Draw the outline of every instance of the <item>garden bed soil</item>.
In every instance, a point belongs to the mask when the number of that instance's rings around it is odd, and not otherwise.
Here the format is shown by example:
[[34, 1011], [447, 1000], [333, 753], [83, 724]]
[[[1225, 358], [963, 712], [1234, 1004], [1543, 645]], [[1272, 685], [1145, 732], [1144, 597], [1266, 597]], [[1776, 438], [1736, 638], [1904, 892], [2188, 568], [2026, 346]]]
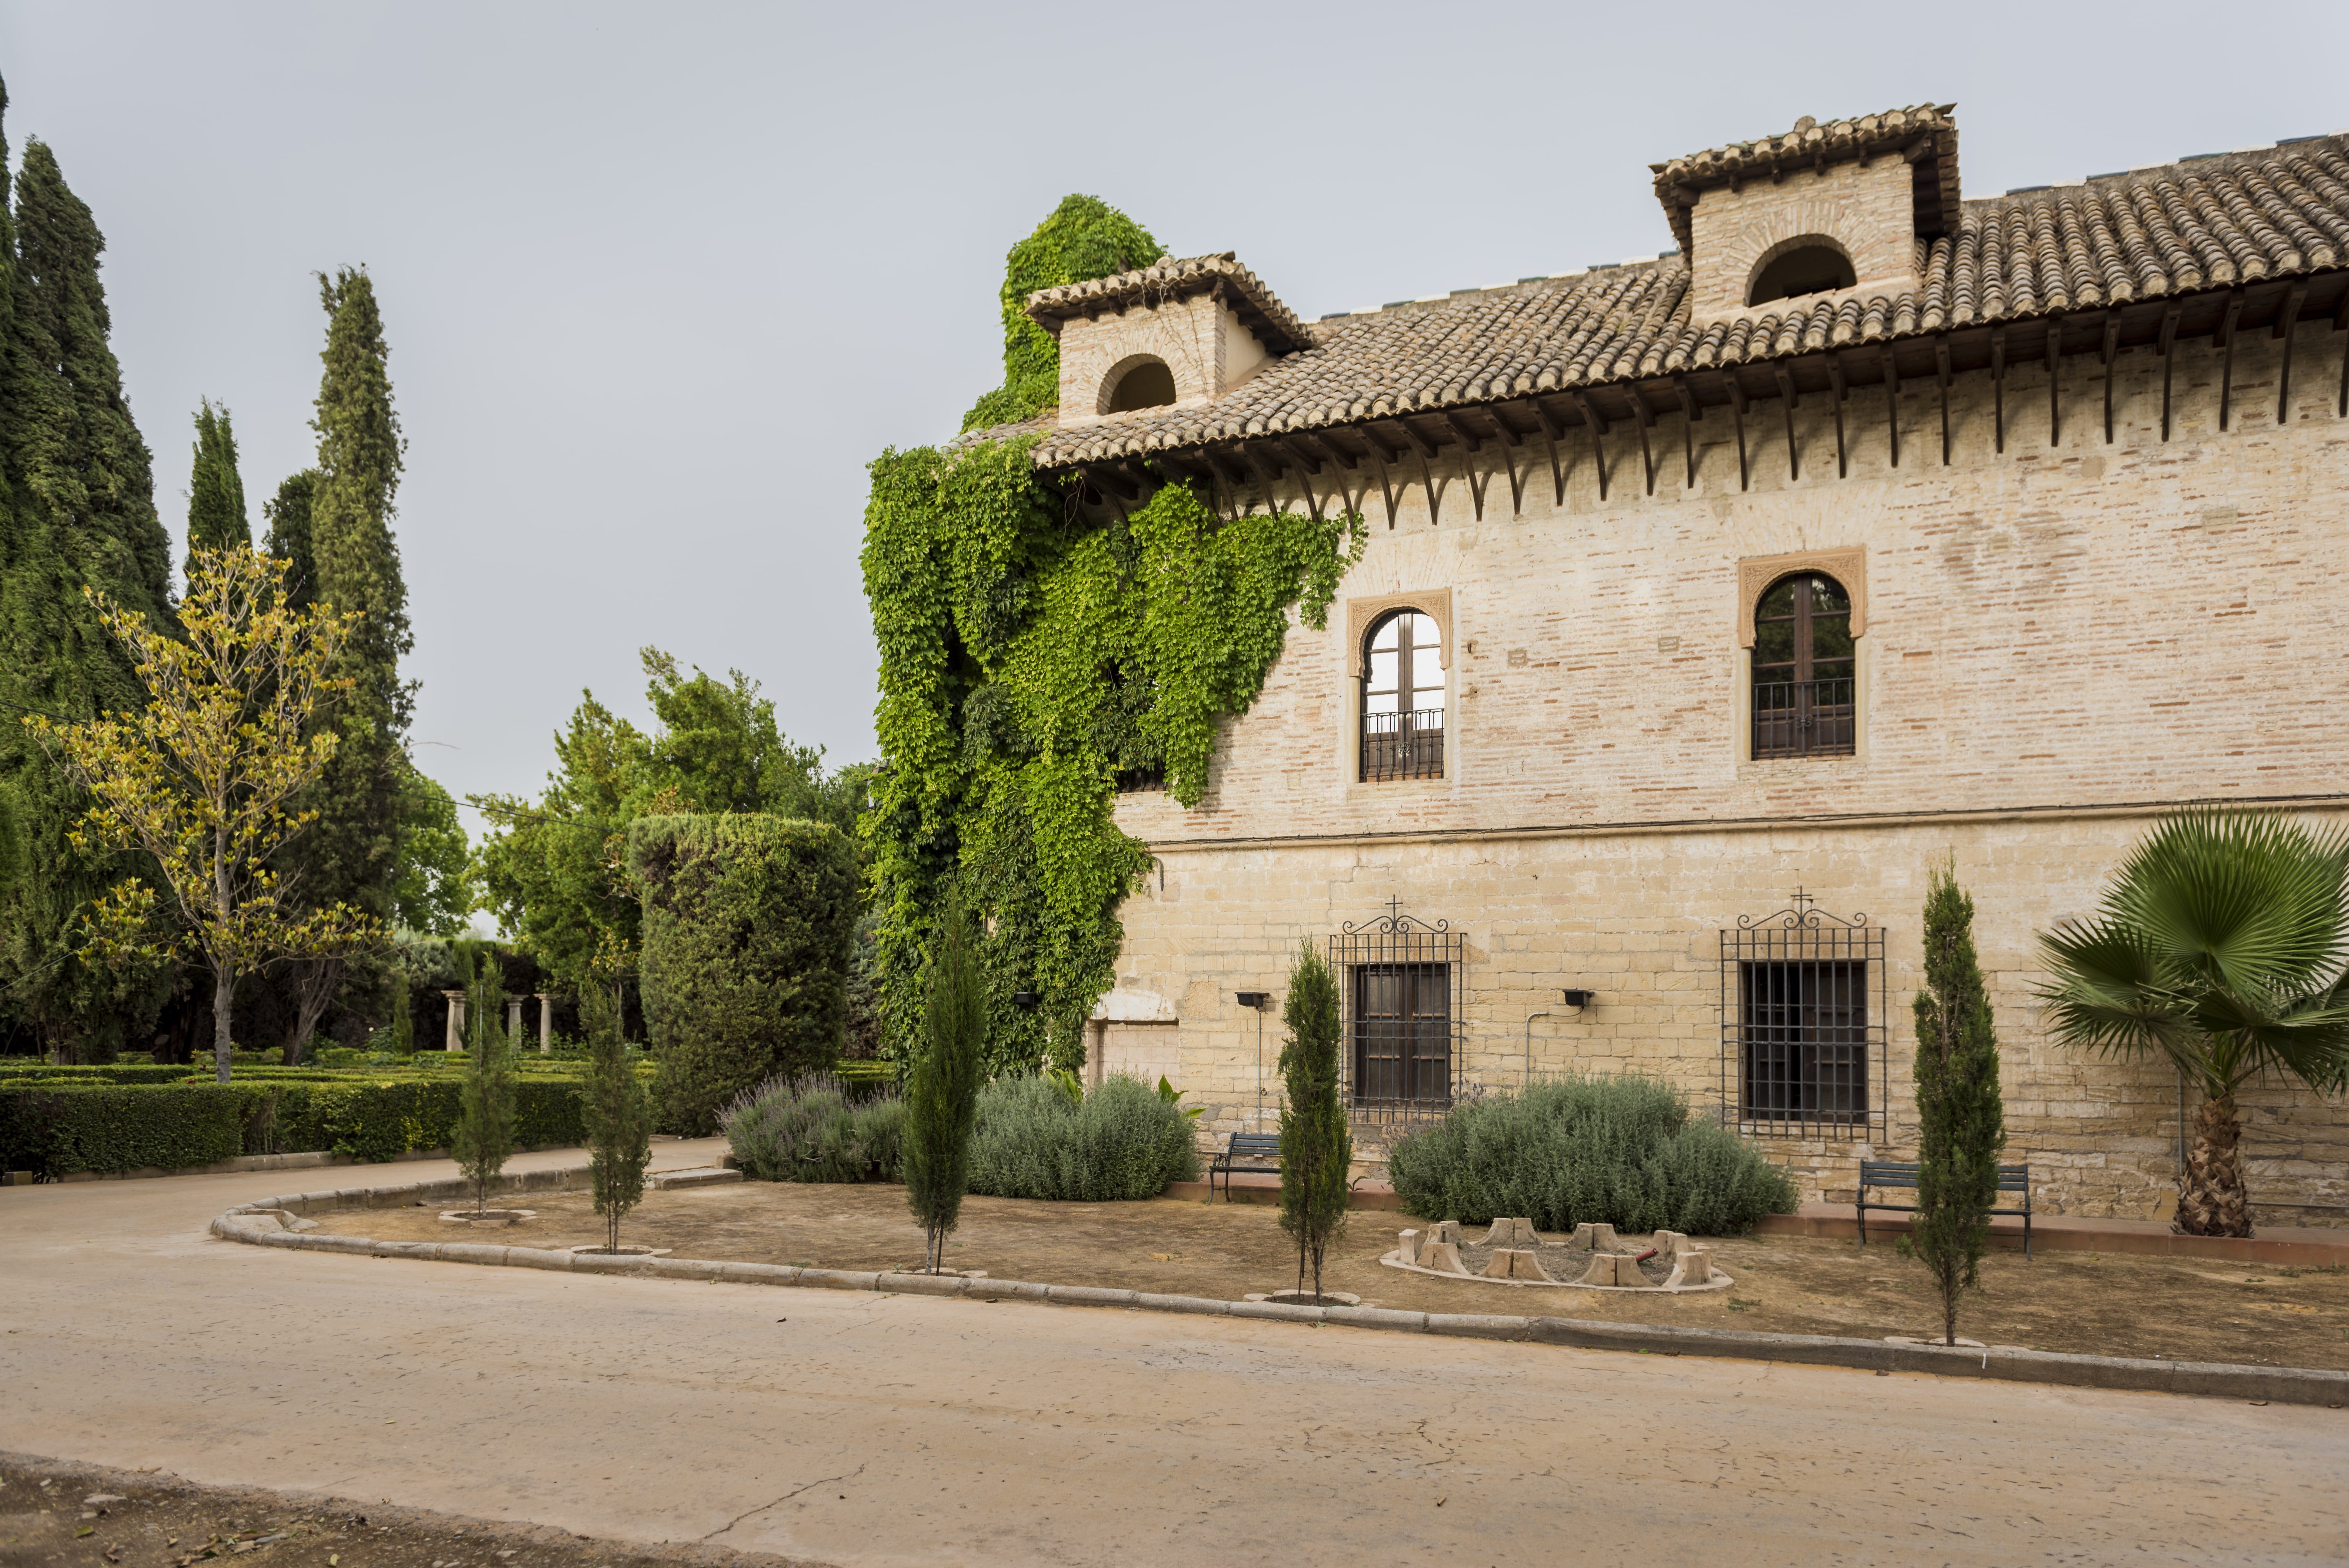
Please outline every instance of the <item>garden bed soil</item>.
[[[697, 1544], [662, 1546], [579, 1537], [551, 1527], [471, 1519], [358, 1501], [294, 1497], [260, 1489], [206, 1487], [158, 1472], [134, 1472], [18, 1455], [0, 1456], [0, 1564], [7, 1568], [203, 1568], [233, 1561], [243, 1568], [792, 1568], [782, 1558]], [[83, 1501], [93, 1495], [108, 1499], [93, 1508]]]
[[[2349, 1269], [2226, 1265], [2191, 1258], [2043, 1252], [2033, 1261], [2001, 1250], [1982, 1263], [1982, 1287], [1961, 1306], [1960, 1333], [1988, 1344], [2082, 1354], [2349, 1369]], [[1358, 1294], [1366, 1305], [1416, 1311], [1524, 1315], [1866, 1338], [1939, 1336], [1940, 1308], [1920, 1265], [1901, 1259], [1891, 1243], [1803, 1237], [1702, 1238], [1734, 1284], [1726, 1290], [1674, 1295], [1591, 1290], [1531, 1290], [1438, 1278], [1379, 1266], [1410, 1216], [1355, 1212], [1325, 1260], [1323, 1289]], [[947, 1247], [947, 1264], [1003, 1280], [1094, 1285], [1230, 1300], [1297, 1286], [1296, 1253], [1271, 1207], [1169, 1199], [1098, 1205], [970, 1197]], [[747, 1182], [650, 1193], [623, 1226], [624, 1243], [670, 1249], [674, 1256], [868, 1271], [918, 1267], [923, 1242], [899, 1187]], [[551, 1248], [603, 1243], [605, 1230], [585, 1191], [533, 1193], [538, 1217], [495, 1233], [502, 1244]], [[448, 1241], [439, 1205], [316, 1214], [328, 1233], [403, 1241]]]

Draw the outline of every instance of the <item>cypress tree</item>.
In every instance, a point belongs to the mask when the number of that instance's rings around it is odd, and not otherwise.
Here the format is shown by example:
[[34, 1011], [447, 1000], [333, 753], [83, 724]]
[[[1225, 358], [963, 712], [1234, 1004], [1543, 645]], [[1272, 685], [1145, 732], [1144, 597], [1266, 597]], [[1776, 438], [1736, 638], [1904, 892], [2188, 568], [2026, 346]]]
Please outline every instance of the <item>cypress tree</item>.
[[1914, 1076], [1920, 1130], [1920, 1170], [1913, 1233], [1900, 1243], [1902, 1252], [1925, 1263], [1942, 1301], [1945, 1343], [1954, 1344], [1959, 1294], [1978, 1284], [1979, 1264], [1988, 1246], [1989, 1213], [1997, 1197], [1997, 1157], [2004, 1143], [1998, 1051], [1992, 1016], [1971, 937], [1972, 902], [1955, 882], [1953, 861], [1933, 869], [1924, 912], [1925, 985], [1913, 1002], [1917, 1043]]
[[316, 565], [312, 544], [311, 521], [319, 472], [311, 468], [286, 478], [273, 499], [264, 503], [264, 514], [269, 525], [264, 547], [269, 553], [292, 563], [286, 578], [286, 603], [296, 611], [307, 608], [316, 598]]
[[237, 465], [237, 453], [229, 411], [224, 407], [215, 410], [206, 398], [195, 417], [196, 429], [188, 518], [188, 544], [191, 558], [197, 549], [219, 551], [231, 546], [250, 546], [251, 535], [244, 492]]
[[649, 1094], [626, 1055], [622, 1038], [621, 1004], [616, 983], [604, 975], [592, 975], [580, 990], [581, 1013], [587, 1037], [589, 1065], [582, 1094], [582, 1112], [590, 1154], [591, 1181], [595, 1212], [607, 1222], [606, 1252], [617, 1253], [622, 1218], [641, 1201], [650, 1154], [652, 1114]]
[[494, 951], [484, 948], [475, 960], [477, 966], [466, 984], [466, 1064], [460, 1089], [460, 1117], [450, 1137], [450, 1153], [476, 1190], [476, 1213], [485, 1212], [487, 1190], [514, 1149], [515, 1070], [512, 1044], [500, 1016], [504, 998], [499, 960]]
[[1292, 967], [1283, 1016], [1289, 1036], [1278, 1059], [1287, 1099], [1280, 1116], [1281, 1225], [1299, 1243], [1299, 1292], [1302, 1294], [1309, 1260], [1316, 1301], [1320, 1297], [1326, 1248], [1343, 1226], [1351, 1153], [1350, 1131], [1341, 1100], [1340, 1080], [1341, 1027], [1337, 981], [1328, 964], [1309, 942]]
[[[318, 466], [309, 490], [307, 529], [316, 601], [364, 615], [331, 675], [354, 682], [327, 719], [341, 737], [334, 758], [305, 803], [319, 814], [287, 870], [299, 878], [299, 896], [316, 907], [342, 901], [388, 924], [397, 916], [392, 888], [398, 870], [401, 793], [413, 690], [401, 680], [398, 661], [412, 648], [399, 557], [391, 525], [404, 449], [388, 372], [388, 348], [371, 282], [365, 272], [345, 268], [319, 282], [329, 325], [313, 427], [318, 437]], [[272, 514], [273, 536], [299, 528], [291, 508], [283, 505]], [[379, 965], [353, 965], [344, 978], [374, 983]], [[326, 977], [309, 973], [295, 978], [315, 987]]]
[[104, 242], [88, 208], [67, 188], [49, 147], [28, 143], [11, 215], [0, 200], [0, 789], [9, 796], [22, 861], [44, 870], [0, 892], [1, 1026], [84, 1059], [99, 1059], [151, 1020], [168, 985], [168, 969], [88, 965], [74, 956], [76, 922], [93, 896], [138, 865], [135, 857], [73, 847], [67, 835], [86, 803], [56, 760], [16, 721], [29, 712], [69, 723], [143, 705], [127, 655], [82, 596], [86, 584], [156, 622], [169, 622], [170, 542], [153, 509], [150, 460], [123, 397], [98, 267]]
[[950, 895], [932, 952], [924, 1026], [908, 1081], [902, 1167], [909, 1206], [926, 1232], [926, 1267], [934, 1274], [941, 1268], [945, 1239], [957, 1225], [960, 1204], [970, 1184], [971, 1147], [987, 1036], [986, 991], [958, 897]]

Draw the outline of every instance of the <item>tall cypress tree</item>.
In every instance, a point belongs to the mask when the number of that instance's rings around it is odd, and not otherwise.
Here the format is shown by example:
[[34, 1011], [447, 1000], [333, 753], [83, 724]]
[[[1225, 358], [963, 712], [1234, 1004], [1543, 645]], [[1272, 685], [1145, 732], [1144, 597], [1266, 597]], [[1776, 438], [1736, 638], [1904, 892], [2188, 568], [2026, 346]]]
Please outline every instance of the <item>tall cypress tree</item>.
[[308, 469], [285, 479], [273, 500], [264, 503], [264, 514], [269, 524], [264, 548], [272, 555], [292, 562], [286, 580], [287, 606], [296, 610], [306, 608], [316, 597], [316, 568], [311, 532], [311, 519], [319, 474], [316, 469]]
[[1997, 1158], [2004, 1141], [1998, 1049], [1992, 1015], [1972, 940], [1973, 903], [1954, 881], [1954, 865], [1934, 867], [1924, 911], [1924, 984], [1913, 1004], [1917, 1042], [1914, 1076], [1919, 1120], [1920, 1162], [1913, 1234], [1901, 1242], [1901, 1251], [1924, 1262], [1942, 1300], [1945, 1343], [1954, 1344], [1959, 1295], [1978, 1283], [1980, 1261], [1987, 1251], [1990, 1213], [1997, 1196]]
[[197, 432], [191, 479], [187, 539], [191, 554], [199, 548], [217, 552], [231, 546], [249, 546], [252, 539], [230, 414], [224, 407], [216, 411], [206, 398], [195, 417]]
[[75, 849], [67, 836], [85, 803], [55, 762], [16, 721], [30, 711], [69, 722], [140, 705], [141, 697], [122, 648], [107, 634], [81, 593], [85, 584], [157, 621], [169, 620], [170, 541], [153, 508], [150, 459], [124, 398], [98, 269], [104, 242], [88, 208], [67, 188], [49, 147], [28, 143], [12, 216], [0, 241], [0, 777], [10, 797], [22, 857], [45, 870], [0, 893], [0, 1024], [80, 1057], [100, 1058], [150, 1021], [162, 997], [162, 975], [83, 965], [72, 954], [74, 923], [93, 895], [135, 865], [124, 857]]
[[[330, 320], [313, 428], [318, 433], [318, 465], [309, 487], [307, 529], [316, 601], [365, 615], [332, 674], [354, 682], [329, 719], [341, 738], [333, 759], [309, 799], [320, 817], [300, 846], [300, 896], [316, 905], [342, 900], [389, 924], [399, 845], [399, 795], [413, 691], [400, 677], [398, 661], [412, 648], [404, 582], [391, 524], [404, 449], [388, 372], [388, 348], [371, 282], [366, 272], [346, 268], [320, 280], [322, 302]], [[289, 505], [273, 511], [273, 543], [297, 525]], [[295, 1033], [305, 1037], [316, 1011], [305, 1006]], [[297, 474], [279, 493], [282, 504], [305, 477]]]

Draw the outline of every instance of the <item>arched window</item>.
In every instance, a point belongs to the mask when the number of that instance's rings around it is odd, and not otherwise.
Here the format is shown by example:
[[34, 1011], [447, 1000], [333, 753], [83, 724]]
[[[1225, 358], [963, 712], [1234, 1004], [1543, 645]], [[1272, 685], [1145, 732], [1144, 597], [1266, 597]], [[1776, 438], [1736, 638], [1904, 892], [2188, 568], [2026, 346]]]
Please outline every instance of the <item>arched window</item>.
[[1171, 369], [1162, 359], [1145, 356], [1137, 357], [1122, 369], [1111, 388], [1104, 413], [1115, 413], [1171, 405], [1177, 399]]
[[1807, 236], [1782, 247], [1757, 269], [1749, 291], [1748, 306], [1785, 299], [1851, 287], [1857, 283], [1855, 269], [1845, 251], [1823, 236]]
[[1755, 611], [1752, 700], [1753, 757], [1766, 758], [1853, 754], [1856, 736], [1855, 654], [1849, 595], [1836, 579], [1818, 573], [1799, 573], [1778, 580], [1762, 595]]
[[1433, 616], [1405, 609], [1384, 617], [1372, 627], [1368, 643], [1361, 721], [1361, 779], [1365, 782], [1394, 779], [1442, 778], [1446, 696], [1440, 627]]

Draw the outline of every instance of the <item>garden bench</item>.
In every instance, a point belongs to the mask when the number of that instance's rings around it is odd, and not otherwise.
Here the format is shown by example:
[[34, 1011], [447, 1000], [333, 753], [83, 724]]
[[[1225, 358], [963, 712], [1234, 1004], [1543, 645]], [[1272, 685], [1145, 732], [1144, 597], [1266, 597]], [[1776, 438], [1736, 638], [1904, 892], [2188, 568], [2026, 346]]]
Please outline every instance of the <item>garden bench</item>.
[[[1871, 1209], [1915, 1213], [1916, 1206], [1868, 1202], [1867, 1194], [1870, 1188], [1915, 1188], [1920, 1169], [1918, 1163], [1861, 1161], [1857, 1205], [1859, 1243], [1864, 1247], [1867, 1241], [1865, 1213]], [[1993, 1208], [1988, 1212], [1993, 1215], [2019, 1215], [2023, 1218], [2026, 1258], [2031, 1257], [2031, 1225], [2032, 1207], [2027, 1164], [1998, 1165], [1997, 1191], [2019, 1192], [2022, 1196], [2021, 1207]]]
[[[1279, 1169], [1279, 1136], [1276, 1133], [1236, 1131], [1230, 1135], [1226, 1147], [1216, 1154], [1208, 1173], [1211, 1200], [1214, 1193], [1216, 1175], [1220, 1172], [1224, 1178], [1225, 1194], [1228, 1202], [1233, 1171], [1278, 1174]], [[1270, 1161], [1269, 1166], [1260, 1164], [1237, 1165], [1234, 1161], [1244, 1160]]]

